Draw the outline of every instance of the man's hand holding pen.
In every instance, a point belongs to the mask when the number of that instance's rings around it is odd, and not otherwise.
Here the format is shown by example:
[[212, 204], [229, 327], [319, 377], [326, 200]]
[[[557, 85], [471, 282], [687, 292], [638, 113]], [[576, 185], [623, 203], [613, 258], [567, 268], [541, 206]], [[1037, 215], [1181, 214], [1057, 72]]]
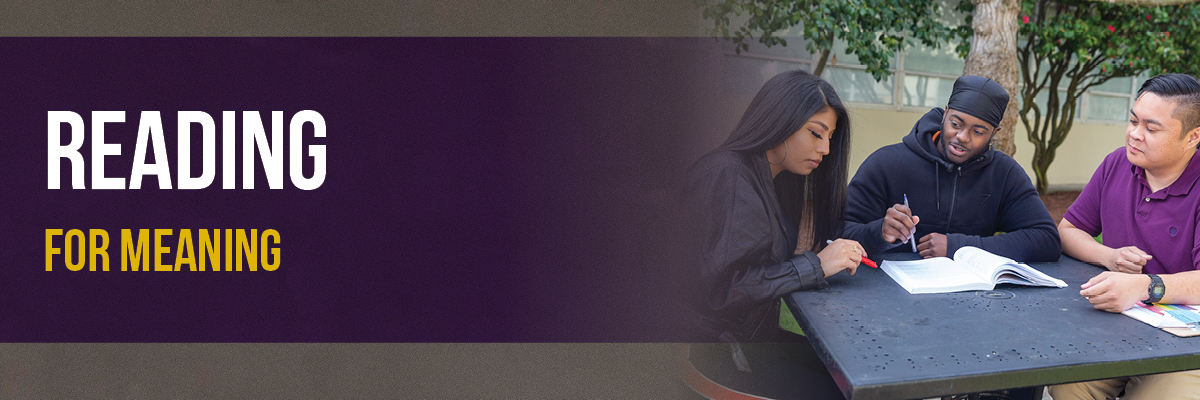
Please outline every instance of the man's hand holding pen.
[[913, 216], [909, 207], [902, 204], [896, 204], [890, 208], [886, 212], [881, 229], [884, 240], [890, 243], [895, 243], [899, 241], [907, 243], [909, 239], [916, 231], [916, 226], [919, 221], [919, 217]]

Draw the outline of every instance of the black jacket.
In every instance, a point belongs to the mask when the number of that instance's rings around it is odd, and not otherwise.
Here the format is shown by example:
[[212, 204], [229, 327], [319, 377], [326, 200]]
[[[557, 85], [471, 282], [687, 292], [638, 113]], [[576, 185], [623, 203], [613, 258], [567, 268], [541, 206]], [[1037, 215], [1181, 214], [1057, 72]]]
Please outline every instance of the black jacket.
[[692, 247], [689, 274], [692, 280], [689, 311], [702, 340], [716, 340], [728, 331], [739, 341], [770, 341], [777, 330], [780, 297], [794, 291], [821, 288], [826, 286], [819, 258], [809, 251], [794, 256], [797, 243], [797, 227], [783, 214], [765, 155], [746, 155], [731, 151], [718, 151], [704, 156], [689, 170], [683, 190], [684, 211], [688, 213], [684, 233], [690, 240]]
[[881, 229], [886, 210], [896, 204], [902, 204], [906, 193], [913, 213], [920, 218], [914, 240], [934, 232], [947, 234], [947, 257], [963, 246], [973, 246], [1022, 262], [1054, 261], [1060, 257], [1061, 244], [1057, 229], [1028, 176], [1015, 160], [1003, 153], [989, 148], [961, 165], [951, 163], [937, 149], [932, 135], [942, 129], [943, 109], [935, 108], [921, 118], [901, 143], [887, 146], [876, 151], [863, 162], [849, 185], [845, 236], [860, 242], [869, 254], [884, 251], [912, 252], [910, 244], [891, 244], [883, 240]]

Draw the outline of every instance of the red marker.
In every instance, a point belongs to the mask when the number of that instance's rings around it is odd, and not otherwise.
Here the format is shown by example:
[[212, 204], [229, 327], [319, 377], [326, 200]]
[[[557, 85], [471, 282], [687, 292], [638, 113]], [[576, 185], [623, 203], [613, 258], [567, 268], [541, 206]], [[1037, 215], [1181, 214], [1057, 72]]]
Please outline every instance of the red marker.
[[[877, 264], [873, 261], [869, 259], [865, 256], [864, 255], [861, 259], [861, 263], [873, 268], [878, 268]], [[834, 242], [831, 240], [827, 240], [826, 242], [827, 244], [831, 244]]]

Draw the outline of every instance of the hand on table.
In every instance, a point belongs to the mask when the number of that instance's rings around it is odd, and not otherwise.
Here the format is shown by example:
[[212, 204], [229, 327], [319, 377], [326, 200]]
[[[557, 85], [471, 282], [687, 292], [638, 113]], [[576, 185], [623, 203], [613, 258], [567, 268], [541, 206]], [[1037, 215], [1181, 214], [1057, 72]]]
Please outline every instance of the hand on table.
[[862, 258], [866, 256], [866, 252], [858, 242], [847, 239], [837, 239], [827, 246], [817, 254], [821, 261], [821, 266], [827, 278], [843, 270], [849, 270], [850, 275], [854, 274]]
[[947, 257], [947, 239], [946, 235], [938, 233], [931, 233], [921, 238], [918, 243], [917, 249], [923, 258], [940, 257]]
[[1146, 275], [1106, 271], [1094, 277], [1082, 285], [1080, 294], [1089, 300], [1093, 307], [1100, 310], [1119, 313], [1135, 305], [1135, 303], [1149, 298], [1148, 288], [1150, 284], [1150, 278]]
[[904, 243], [908, 243], [908, 237], [916, 232], [916, 225], [919, 221], [919, 217], [913, 216], [909, 208], [901, 204], [896, 204], [887, 210], [883, 221], [881, 230], [883, 239], [889, 243], [894, 243], [898, 240]]

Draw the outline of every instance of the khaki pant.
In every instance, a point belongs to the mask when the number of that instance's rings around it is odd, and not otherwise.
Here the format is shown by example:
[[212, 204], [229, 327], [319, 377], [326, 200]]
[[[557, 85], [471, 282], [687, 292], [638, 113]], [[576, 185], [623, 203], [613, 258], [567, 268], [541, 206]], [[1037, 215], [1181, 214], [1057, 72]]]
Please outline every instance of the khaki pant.
[[1120, 399], [1125, 400], [1176, 399], [1200, 399], [1200, 370], [1177, 372], [1099, 380], [1051, 386], [1049, 390], [1050, 395], [1055, 400], [1090, 400], [1113, 399], [1124, 389], [1125, 393]]

